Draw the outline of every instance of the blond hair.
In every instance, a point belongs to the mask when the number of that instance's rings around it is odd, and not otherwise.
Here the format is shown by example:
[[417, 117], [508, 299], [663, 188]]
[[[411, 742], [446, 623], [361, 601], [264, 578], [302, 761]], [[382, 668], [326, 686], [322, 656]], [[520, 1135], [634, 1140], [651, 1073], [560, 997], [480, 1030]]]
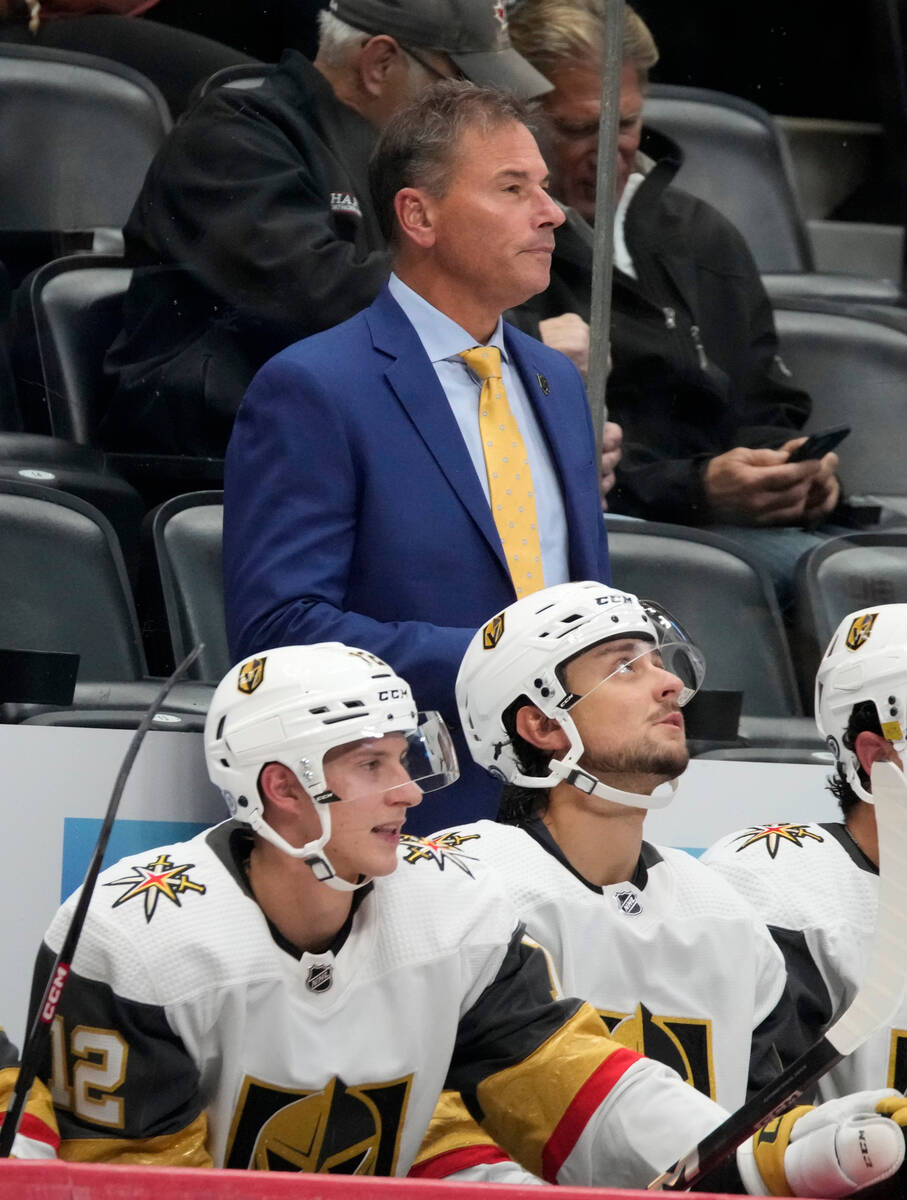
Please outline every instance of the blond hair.
[[[592, 60], [598, 64], [602, 61], [604, 49], [602, 33], [606, 0], [526, 0], [511, 12], [508, 28], [512, 44], [535, 68], [545, 75], [563, 65], [565, 61]], [[650, 30], [639, 15], [628, 4], [625, 8], [623, 28], [623, 60], [635, 66], [643, 83], [649, 71], [658, 60], [658, 50]]]

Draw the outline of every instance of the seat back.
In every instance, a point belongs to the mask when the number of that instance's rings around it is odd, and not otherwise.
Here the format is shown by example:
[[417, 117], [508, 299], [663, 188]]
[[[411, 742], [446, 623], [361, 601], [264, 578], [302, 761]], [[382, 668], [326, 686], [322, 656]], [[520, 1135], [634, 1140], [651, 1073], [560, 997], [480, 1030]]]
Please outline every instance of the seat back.
[[712, 204], [739, 229], [762, 272], [807, 272], [815, 269], [812, 251], [794, 187], [786, 144], [776, 122], [762, 107], [718, 91], [653, 83], [646, 94], [644, 123], [674, 140], [682, 149], [685, 161], [677, 177], [677, 185]]
[[161, 505], [154, 514], [152, 530], [168, 625], [175, 658], [178, 662], [199, 642], [204, 643], [203, 651], [190, 670], [192, 678], [218, 682], [231, 666], [225, 626], [222, 574], [223, 492], [208, 491], [174, 497]]
[[256, 88], [276, 69], [276, 64], [254, 63], [242, 63], [227, 66], [215, 71], [198, 85], [194, 92], [194, 100], [200, 99], [219, 87], [228, 87], [242, 90]]
[[122, 306], [132, 273], [118, 258], [90, 255], [78, 255], [49, 262], [34, 272], [28, 282], [28, 309], [49, 428], [53, 436], [84, 444], [93, 444], [98, 421], [106, 407], [110, 384], [103, 371], [104, 356], [122, 326]]
[[809, 432], [844, 423], [851, 425], [851, 433], [838, 449], [840, 462], [839, 475], [847, 494], [907, 497], [907, 479], [901, 442], [899, 415], [907, 387], [907, 331], [879, 322], [840, 313], [786, 310], [778, 310], [775, 315], [783, 359], [793, 373], [793, 381], [812, 395], [813, 409], [805, 430]]
[[695, 529], [610, 515], [606, 517], [613, 584], [663, 605], [677, 618], [706, 656], [706, 689], [727, 690], [743, 692], [742, 714], [757, 716], [794, 716], [802, 713], [782, 620], [770, 580], [741, 547], [723, 538]]
[[58, 651], [80, 654], [78, 682], [138, 680], [145, 673], [145, 662], [135, 610], [120, 549], [110, 524], [100, 512], [78, 497], [35, 485], [0, 479], [0, 557], [4, 563], [0, 576], [0, 644], [3, 648]]
[[814, 548], [798, 562], [795, 579], [794, 629], [798, 647], [798, 664], [802, 663], [801, 686], [804, 696], [812, 691], [816, 670], [835, 629], [848, 613], [880, 604], [907, 602], [907, 528], [900, 530], [857, 533], [828, 541]]
[[0, 229], [20, 231], [71, 231], [124, 226], [152, 159], [172, 125], [167, 105], [157, 88], [138, 71], [93, 55], [0, 43], [0, 147]]

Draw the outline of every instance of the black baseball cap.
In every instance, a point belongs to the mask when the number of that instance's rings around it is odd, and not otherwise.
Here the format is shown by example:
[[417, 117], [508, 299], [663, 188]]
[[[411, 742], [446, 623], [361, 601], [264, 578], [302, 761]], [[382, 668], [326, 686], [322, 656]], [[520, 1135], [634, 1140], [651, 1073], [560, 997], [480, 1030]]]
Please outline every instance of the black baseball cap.
[[508, 36], [505, 0], [330, 0], [329, 11], [345, 23], [372, 35], [385, 34], [392, 36], [404, 46], [424, 47], [446, 54], [471, 82], [511, 91], [524, 99], [532, 99], [553, 89], [549, 81], [512, 47]]

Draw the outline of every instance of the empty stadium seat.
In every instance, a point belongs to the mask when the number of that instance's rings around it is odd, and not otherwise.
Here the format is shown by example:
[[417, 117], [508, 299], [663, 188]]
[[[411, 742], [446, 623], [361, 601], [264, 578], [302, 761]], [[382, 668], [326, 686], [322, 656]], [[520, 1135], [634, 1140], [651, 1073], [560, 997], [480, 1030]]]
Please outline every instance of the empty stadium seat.
[[773, 117], [758, 105], [734, 96], [712, 90], [653, 83], [646, 93], [644, 124], [679, 143], [685, 158], [676, 180], [676, 185], [709, 202], [729, 219], [744, 236], [771, 295], [817, 295], [830, 299], [893, 303], [900, 297], [900, 282], [816, 272], [811, 244], [795, 190], [786, 143]]
[[175, 497], [156, 509], [152, 522], [153, 538], [168, 625], [175, 658], [179, 661], [196, 644], [203, 643], [204, 649], [191, 669], [193, 678], [217, 682], [231, 667], [225, 626], [222, 569], [223, 492], [209, 491]]
[[[41, 266], [26, 279], [17, 299], [18, 344], [16, 354], [21, 407], [32, 427], [45, 428], [56, 436], [95, 447], [97, 426], [110, 398], [112, 385], [103, 368], [105, 353], [121, 328], [123, 300], [132, 274], [119, 257], [85, 254], [64, 257]], [[106, 454], [106, 463], [136, 487], [149, 507], [174, 494], [223, 482], [223, 462], [219, 459], [133, 454]]]
[[[167, 105], [157, 88], [138, 71], [96, 56], [0, 42], [0, 146], [0, 242], [8, 267], [19, 266], [18, 277], [24, 272], [22, 259], [46, 260], [74, 246], [90, 244], [95, 231], [113, 231], [116, 239], [130, 212], [152, 158], [172, 125]], [[50, 253], [40, 253], [44, 236], [50, 238]]]
[[[145, 656], [122, 555], [111, 526], [99, 511], [79, 498], [32, 484], [0, 479], [0, 555], [5, 566], [0, 575], [0, 648], [56, 651], [80, 655], [73, 708], [102, 710], [145, 709], [156, 694], [161, 681], [147, 678]], [[172, 692], [167, 707], [175, 712], [204, 713], [211, 691], [198, 684], [183, 684]], [[20, 720], [35, 714], [33, 709], [4, 704], [2, 716], [7, 720]]]

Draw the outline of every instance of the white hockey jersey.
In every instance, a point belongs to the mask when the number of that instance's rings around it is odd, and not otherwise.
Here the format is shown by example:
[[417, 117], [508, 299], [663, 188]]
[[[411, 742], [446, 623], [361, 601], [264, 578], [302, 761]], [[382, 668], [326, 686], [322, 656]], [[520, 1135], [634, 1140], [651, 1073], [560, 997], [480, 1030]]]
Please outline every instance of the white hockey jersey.
[[[54, 1026], [52, 1054], [45, 1066], [61, 1127], [61, 1157], [108, 1161], [157, 1162], [369, 1174], [404, 1174], [411, 1165], [444, 1083], [461, 1092], [472, 1113], [533, 1172], [564, 1182], [643, 1186], [722, 1118], [722, 1109], [691, 1093], [675, 1075], [607, 1039], [593, 1010], [577, 1001], [554, 1000], [545, 956], [525, 940], [514, 909], [492, 876], [463, 854], [455, 837], [438, 844], [403, 838], [397, 872], [362, 890], [349, 920], [328, 953], [297, 955], [270, 927], [247, 887], [241, 865], [247, 833], [228, 821], [190, 841], [126, 859], [101, 874]], [[73, 905], [72, 897], [52, 924], [37, 968], [45, 978]]]
[[[484, 820], [439, 835], [458, 837], [463, 852], [493, 867], [530, 936], [550, 952], [566, 994], [581, 997], [597, 1008], [612, 1038], [673, 1068], [689, 1083], [730, 1110], [745, 1102], [752, 1069], [758, 1087], [777, 1073], [779, 1055], [791, 1061], [804, 1047], [780, 1017], [786, 1010], [784, 961], [765, 927], [747, 903], [685, 851], [645, 844], [633, 881], [602, 887], [591, 885], [574, 871], [541, 821], [532, 821], [526, 829]], [[794, 1039], [787, 1048], [775, 1044], [779, 1036]]]
[[[784, 952], [792, 985], [798, 994], [798, 1003], [816, 1038], [849, 1006], [861, 981], [866, 953], [871, 942], [878, 901], [878, 872], [840, 823], [802, 824], [781, 823], [748, 828], [725, 836], [706, 852], [703, 861], [735, 886], [757, 908]], [[907, 1000], [890, 1028], [882, 1030], [825, 1076], [818, 1086], [821, 1099], [828, 1099], [856, 1091], [886, 1087], [907, 1089]]]

